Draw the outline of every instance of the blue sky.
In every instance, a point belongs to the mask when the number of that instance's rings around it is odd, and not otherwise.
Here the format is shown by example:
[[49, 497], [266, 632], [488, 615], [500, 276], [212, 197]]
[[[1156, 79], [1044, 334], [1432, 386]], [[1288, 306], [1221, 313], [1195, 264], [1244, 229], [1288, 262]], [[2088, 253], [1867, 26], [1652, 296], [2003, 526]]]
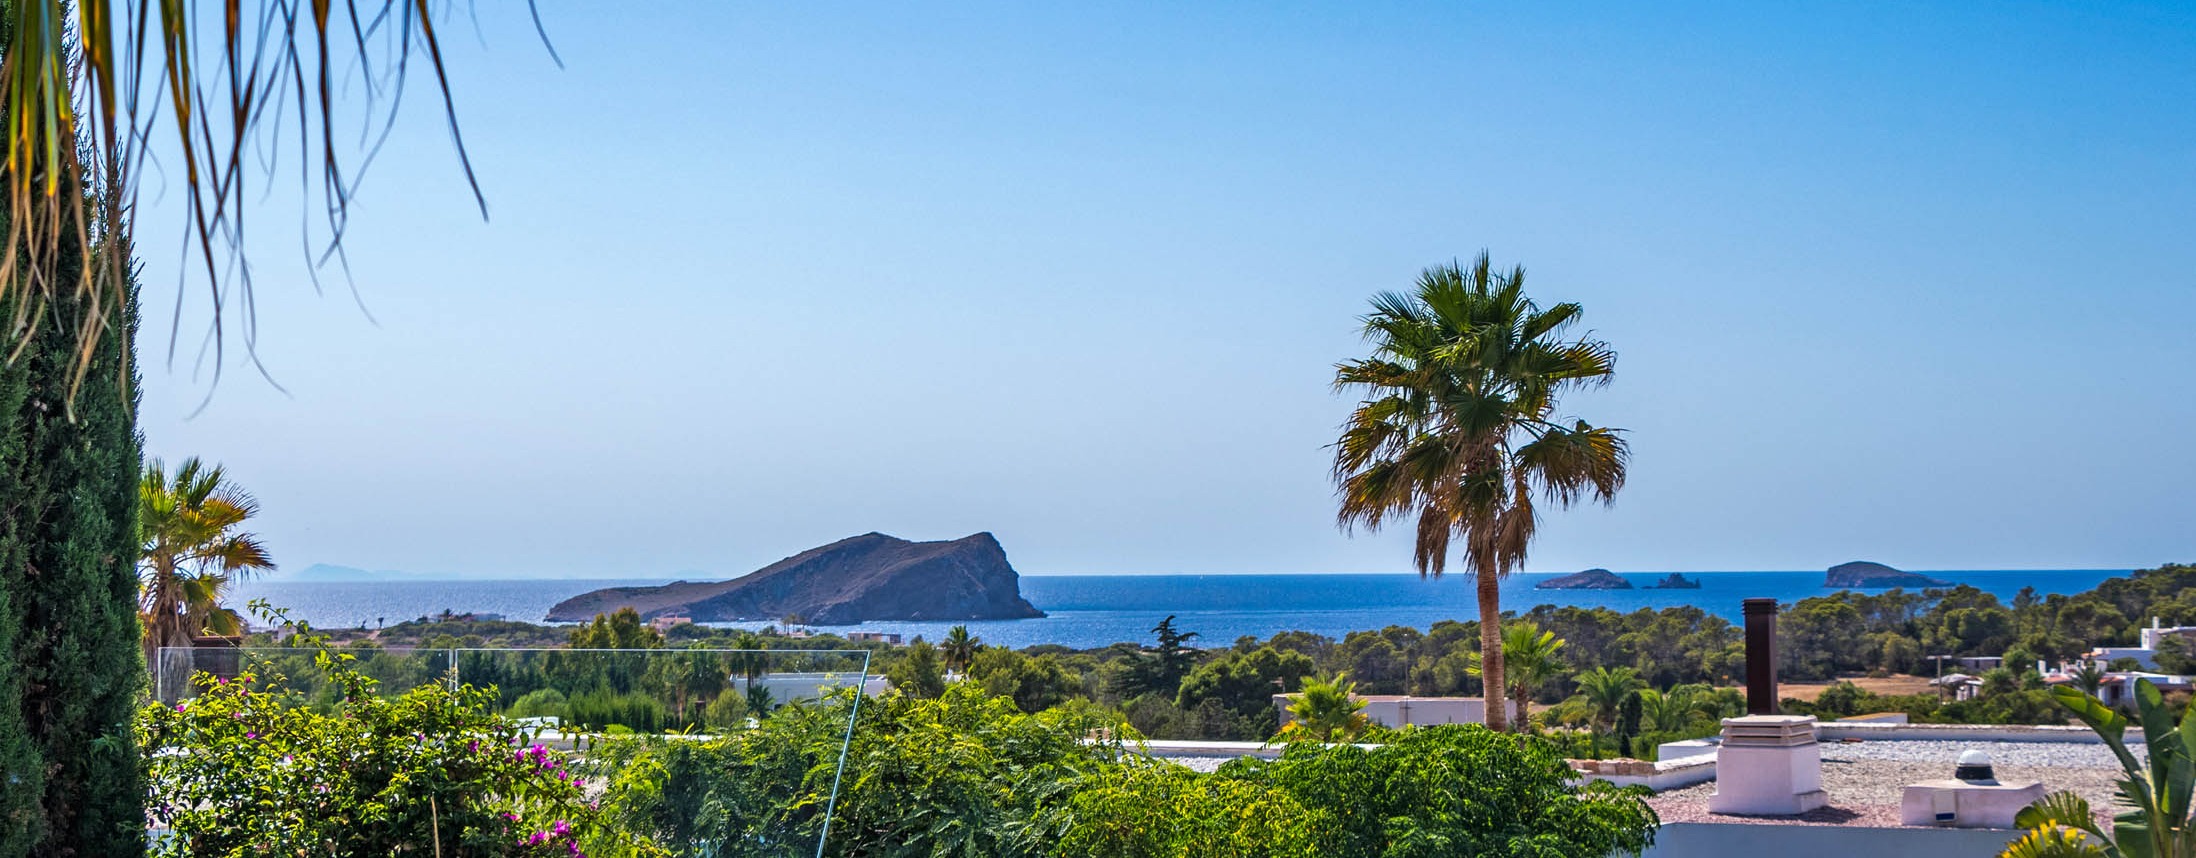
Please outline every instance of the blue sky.
[[[824, 541], [871, 530], [929, 539], [993, 530], [1025, 573], [1403, 571], [1407, 536], [1337, 531], [1325, 447], [1351, 403], [1329, 391], [1332, 364], [1362, 351], [1353, 324], [1372, 292], [1406, 287], [1421, 267], [1489, 249], [1544, 301], [1575, 300], [1620, 355], [1615, 385], [1574, 399], [1567, 411], [1630, 431], [1636, 461], [1619, 503], [1551, 516], [1528, 564], [1533, 571], [1810, 569], [1860, 557], [1921, 569], [2131, 567], [2196, 558], [2189, 503], [2196, 303], [2196, 13], [2167, 5], [1907, 4], [1220, 5], [588, 4], [541, 0], [565, 70], [539, 50], [520, 4], [482, 4], [479, 33], [448, 26], [463, 127], [493, 212], [480, 221], [423, 88], [358, 200], [348, 251], [369, 321], [339, 283], [316, 295], [296, 258], [293, 204], [280, 189], [258, 215], [259, 355], [286, 394], [234, 360], [215, 389], [189, 359], [207, 318], [194, 296], [175, 327], [175, 253], [148, 249], [145, 432], [151, 453], [219, 459], [266, 504], [260, 528], [281, 561], [498, 576], [735, 574]], [[173, 248], [171, 224], [146, 216], [141, 246]]]

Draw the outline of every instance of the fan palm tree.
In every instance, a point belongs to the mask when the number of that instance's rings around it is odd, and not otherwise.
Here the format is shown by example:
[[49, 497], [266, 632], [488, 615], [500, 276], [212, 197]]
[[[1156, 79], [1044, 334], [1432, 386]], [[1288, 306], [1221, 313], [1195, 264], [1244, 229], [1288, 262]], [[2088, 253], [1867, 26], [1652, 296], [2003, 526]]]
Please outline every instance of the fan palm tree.
[[[1563, 668], [1560, 653], [1566, 642], [1549, 631], [1544, 631], [1529, 620], [1504, 625], [1502, 655], [1505, 679], [1509, 686], [1506, 696], [1513, 701], [1517, 726], [1522, 730], [1529, 722], [1531, 701], [1546, 681], [1556, 676]], [[1470, 675], [1480, 676], [1484, 669], [1479, 653], [1471, 653], [1468, 657]], [[1506, 695], [1489, 695], [1490, 702], [1501, 697]]]
[[983, 646], [981, 638], [972, 636], [965, 625], [957, 625], [950, 628], [938, 647], [946, 668], [949, 672], [964, 673]]
[[[1469, 268], [1453, 264], [1423, 271], [1413, 292], [1378, 294], [1362, 324], [1373, 355], [1337, 365], [1336, 389], [1363, 393], [1334, 446], [1333, 476], [1339, 486], [1339, 524], [1377, 529], [1397, 519], [1415, 519], [1414, 565], [1422, 575], [1441, 576], [1454, 539], [1462, 541], [1462, 563], [1476, 581], [1487, 687], [1505, 688], [1498, 580], [1523, 565], [1540, 514], [1535, 498], [1563, 507], [1587, 497], [1610, 503], [1624, 482], [1628, 449], [1620, 431], [1556, 417], [1559, 399], [1573, 389], [1606, 383], [1613, 373], [1614, 354], [1603, 341], [1563, 336], [1583, 315], [1575, 302], [1541, 307], [1525, 295], [1523, 268], [1497, 272], [1483, 252]], [[1505, 728], [1504, 706], [1487, 707], [1487, 726]]]
[[1720, 714], [1706, 686], [1696, 685], [1678, 685], [1665, 692], [1648, 688], [1640, 691], [1643, 718], [1653, 730], [1674, 732], [1684, 730], [1697, 720], [1714, 717]]
[[259, 510], [256, 500], [229, 482], [220, 466], [207, 467], [195, 457], [184, 460], [171, 476], [158, 459], [148, 462], [140, 484], [140, 607], [148, 659], [161, 647], [189, 647], [193, 635], [209, 632], [226, 636], [242, 632], [240, 616], [220, 603], [232, 578], [277, 568], [256, 536], [240, 529]]
[[1369, 718], [1363, 713], [1364, 701], [1354, 696], [1355, 682], [1345, 682], [1342, 676], [1338, 675], [1331, 682], [1308, 678], [1289, 710], [1292, 720], [1283, 730], [1285, 737], [1293, 739], [1332, 740], [1346, 741], [1354, 738], [1369, 726]]
[[2094, 661], [2087, 661], [2068, 675], [2084, 693], [2093, 697], [2098, 696], [2108, 673]]
[[1626, 696], [1646, 686], [1635, 669], [1627, 667], [1612, 668], [1598, 667], [1591, 671], [1583, 672], [1574, 677], [1578, 687], [1578, 696], [1592, 714], [1594, 725], [1603, 729], [1613, 726]]

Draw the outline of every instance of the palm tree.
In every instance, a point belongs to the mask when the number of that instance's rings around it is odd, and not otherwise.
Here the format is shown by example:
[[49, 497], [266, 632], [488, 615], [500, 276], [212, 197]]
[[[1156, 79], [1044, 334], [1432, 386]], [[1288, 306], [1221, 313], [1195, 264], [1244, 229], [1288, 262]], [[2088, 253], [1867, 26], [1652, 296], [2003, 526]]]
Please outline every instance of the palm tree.
[[1307, 680], [1289, 710], [1292, 720], [1282, 732], [1289, 738], [1306, 738], [1320, 741], [1353, 739], [1369, 726], [1369, 718], [1363, 713], [1364, 701], [1354, 696], [1355, 682], [1345, 682], [1342, 676], [1338, 675], [1331, 682], [1314, 679]]
[[957, 625], [950, 628], [938, 648], [947, 671], [964, 674], [983, 645], [981, 639], [971, 635], [966, 625]]
[[743, 631], [736, 634], [731, 641], [731, 648], [739, 651], [730, 658], [733, 673], [740, 676], [744, 681], [743, 687], [752, 688], [768, 672], [769, 657], [766, 653], [767, 642], [761, 636], [749, 631]]
[[257, 501], [227, 481], [221, 466], [207, 467], [195, 457], [186, 459], [171, 476], [158, 459], [148, 462], [140, 484], [140, 609], [149, 661], [160, 647], [190, 647], [192, 636], [208, 631], [226, 636], [241, 633], [242, 624], [238, 614], [220, 604], [232, 577], [277, 568], [256, 536], [239, 528], [258, 511]]
[[[1335, 387], [1364, 393], [1336, 442], [1333, 474], [1340, 492], [1339, 524], [1376, 530], [1392, 520], [1415, 518], [1414, 565], [1423, 576], [1444, 573], [1452, 539], [1462, 540], [1462, 562], [1476, 580], [1486, 685], [1505, 689], [1498, 580], [1523, 564], [1537, 525], [1536, 496], [1563, 508], [1586, 496], [1610, 503], [1624, 481], [1628, 449], [1619, 431], [1555, 418], [1559, 398], [1572, 389], [1606, 383], [1613, 373], [1614, 353], [1600, 340], [1562, 338], [1583, 314], [1577, 303], [1541, 307], [1523, 294], [1524, 269], [1496, 272], [1483, 252], [1468, 269], [1452, 264], [1423, 271], [1412, 294], [1386, 293], [1376, 296], [1363, 328], [1374, 354], [1337, 365]], [[1487, 707], [1487, 726], [1505, 728], [1504, 706]]]
[[1639, 691], [1645, 721], [1655, 730], [1674, 732], [1684, 730], [1697, 720], [1716, 716], [1720, 714], [1706, 686], [1698, 685], [1678, 685], [1665, 692], [1649, 688]]
[[2107, 677], [2107, 672], [2094, 661], [2088, 661], [2068, 675], [2084, 693], [2094, 697], [2098, 695]]
[[1625, 697], [1645, 685], [1634, 668], [1624, 667], [1614, 668], [1598, 667], [1593, 670], [1578, 674], [1575, 678], [1578, 688], [1578, 696], [1592, 714], [1594, 725], [1603, 729], [1614, 725]]
[[[69, 321], [80, 344], [73, 385], [57, 399], [70, 405], [100, 341], [130, 328], [118, 322], [131, 284], [131, 227], [148, 210], [137, 207], [138, 169], [156, 143], [171, 147], [175, 165], [161, 172], [182, 198], [172, 228], [180, 229], [220, 307], [233, 286], [246, 294], [230, 306], [249, 308], [251, 281], [240, 258], [246, 248], [246, 205], [277, 177], [273, 162], [254, 162], [259, 153], [296, 144], [309, 153], [298, 167], [299, 190], [326, 219], [306, 241], [316, 266], [336, 255], [369, 149], [348, 150], [341, 141], [375, 139], [396, 121], [406, 76], [430, 73], [456, 145], [458, 160], [484, 216], [487, 211], [458, 130], [437, 22], [448, 18], [450, 4], [421, 0], [386, 0], [320, 5], [321, 14], [304, 14], [292, 3], [120, 2], [113, 0], [14, 0], [0, 5], [7, 57], [0, 70], [0, 116], [6, 116], [5, 157], [0, 159], [0, 196], [6, 199], [8, 252], [0, 256], [0, 304], [20, 289], [26, 298], [0, 328], [0, 361], [13, 361], [36, 307], [74, 293], [90, 310]], [[108, 250], [75, 272], [64, 236], [88, 236]], [[227, 333], [217, 321], [212, 338], [217, 355]], [[340, 103], [354, 92], [363, 104]]]
[[[1554, 678], [1563, 666], [1559, 655], [1566, 642], [1556, 637], [1552, 631], [1543, 631], [1531, 621], [1520, 621], [1503, 627], [1502, 657], [1505, 677], [1508, 684], [1507, 697], [1513, 701], [1517, 723], [1520, 729], [1529, 723], [1531, 701], [1548, 679]], [[1467, 656], [1470, 665], [1467, 669], [1470, 675], [1479, 676], [1483, 671], [1482, 660], [1477, 652]], [[1505, 695], [1487, 695], [1490, 707]]]

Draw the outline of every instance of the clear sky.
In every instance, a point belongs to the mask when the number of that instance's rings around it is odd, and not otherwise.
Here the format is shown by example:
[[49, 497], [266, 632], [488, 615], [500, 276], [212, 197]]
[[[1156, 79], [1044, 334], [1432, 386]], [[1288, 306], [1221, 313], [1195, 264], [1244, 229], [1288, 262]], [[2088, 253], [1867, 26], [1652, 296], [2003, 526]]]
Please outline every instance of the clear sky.
[[1354, 323], [1372, 292], [1406, 287], [1421, 267], [1486, 250], [1525, 267], [1538, 299], [1577, 301], [1620, 356], [1614, 386], [1573, 400], [1567, 412], [1629, 430], [1636, 460], [1617, 505], [1551, 516], [1528, 564], [1533, 571], [1813, 569], [1860, 557], [1918, 569], [2130, 567], [2196, 559], [2196, 336], [2196, 16], [2187, 5], [1974, 3], [1417, 5], [540, 3], [567, 69], [553, 66], [514, 0], [446, 28], [463, 127], [493, 212], [478, 218], [425, 88], [364, 187], [348, 248], [366, 318], [337, 279], [320, 295], [304, 280], [282, 191], [258, 214], [259, 355], [285, 394], [233, 360], [213, 393], [190, 357], [205, 329], [202, 301], [185, 301], [177, 328], [173, 224], [147, 216], [146, 437], [152, 454], [217, 458], [266, 505], [258, 527], [281, 562], [497, 576], [733, 575], [814, 545], [871, 529], [926, 540], [993, 530], [1024, 573], [1404, 571], [1408, 535], [1338, 532], [1325, 448], [1352, 402], [1330, 392], [1333, 363], [1362, 352]]

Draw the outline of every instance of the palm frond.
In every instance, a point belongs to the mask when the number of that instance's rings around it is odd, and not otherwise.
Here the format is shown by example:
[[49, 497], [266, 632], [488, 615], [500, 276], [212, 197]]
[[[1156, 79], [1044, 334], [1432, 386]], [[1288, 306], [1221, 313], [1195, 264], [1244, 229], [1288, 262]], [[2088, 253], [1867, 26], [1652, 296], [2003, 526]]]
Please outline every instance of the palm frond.
[[[279, 155], [294, 134], [306, 213], [319, 212], [320, 226], [305, 237], [315, 266], [339, 252], [357, 182], [374, 150], [347, 156], [339, 145], [338, 73], [355, 73], [365, 82], [360, 141], [382, 139], [401, 111], [403, 84], [416, 65], [432, 75], [465, 180], [484, 218], [487, 206], [464, 144], [436, 19], [454, 6], [429, 0], [387, 0], [337, 4], [323, 0], [222, 0], [17, 0], [0, 7], [7, 40], [0, 75], [0, 112], [5, 118], [6, 153], [0, 175], [7, 199], [8, 245], [0, 260], [0, 301], [15, 308], [0, 332], [0, 358], [14, 360], [15, 344], [43, 320], [38, 308], [71, 290], [92, 310], [73, 320], [78, 347], [74, 384], [79, 386], [102, 339], [120, 335], [120, 311], [129, 286], [130, 240], [140, 170], [156, 140], [166, 137], [177, 166], [184, 251], [197, 261], [212, 308], [211, 345], [218, 374], [229, 315], [236, 312], [247, 347], [254, 339], [246, 204], [284, 168]], [[68, 267], [63, 249], [101, 247], [96, 264]], [[247, 151], [271, 156], [255, 167]]]

